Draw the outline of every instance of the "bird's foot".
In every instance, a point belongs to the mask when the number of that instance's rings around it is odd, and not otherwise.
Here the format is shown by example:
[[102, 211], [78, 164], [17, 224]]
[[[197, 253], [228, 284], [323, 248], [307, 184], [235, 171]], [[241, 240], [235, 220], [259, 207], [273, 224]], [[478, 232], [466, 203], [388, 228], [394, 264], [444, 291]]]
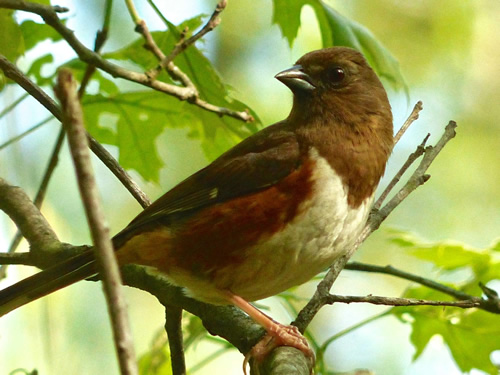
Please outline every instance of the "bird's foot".
[[303, 335], [299, 331], [297, 327], [291, 325], [287, 326], [275, 323], [265, 336], [255, 345], [245, 357], [243, 367], [245, 375], [247, 374], [246, 370], [248, 362], [253, 358], [258, 363], [260, 363], [276, 348], [280, 346], [288, 346], [293, 347], [303, 352], [306, 357], [314, 364], [315, 359], [314, 354], [307, 341]]

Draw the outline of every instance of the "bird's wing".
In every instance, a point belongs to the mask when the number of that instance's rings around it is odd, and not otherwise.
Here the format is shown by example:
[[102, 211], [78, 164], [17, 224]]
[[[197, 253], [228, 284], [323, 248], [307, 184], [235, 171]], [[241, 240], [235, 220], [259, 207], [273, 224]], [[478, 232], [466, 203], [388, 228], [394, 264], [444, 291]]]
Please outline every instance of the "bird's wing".
[[140, 227], [159, 221], [167, 222], [173, 218], [180, 219], [187, 217], [198, 209], [233, 198], [249, 194], [273, 185], [285, 177], [300, 165], [300, 149], [294, 132], [286, 130], [286, 124], [278, 123], [248, 138], [221, 156], [209, 165], [191, 176], [166, 193], [137, 216], [120, 234], [129, 233]]

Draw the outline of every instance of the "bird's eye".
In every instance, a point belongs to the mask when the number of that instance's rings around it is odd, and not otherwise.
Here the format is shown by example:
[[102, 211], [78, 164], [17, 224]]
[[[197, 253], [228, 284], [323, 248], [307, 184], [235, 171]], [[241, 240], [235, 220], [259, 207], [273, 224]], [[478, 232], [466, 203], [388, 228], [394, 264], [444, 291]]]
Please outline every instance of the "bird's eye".
[[342, 82], [345, 78], [346, 75], [344, 69], [340, 67], [334, 67], [328, 71], [328, 77], [330, 82], [334, 84], [338, 84]]

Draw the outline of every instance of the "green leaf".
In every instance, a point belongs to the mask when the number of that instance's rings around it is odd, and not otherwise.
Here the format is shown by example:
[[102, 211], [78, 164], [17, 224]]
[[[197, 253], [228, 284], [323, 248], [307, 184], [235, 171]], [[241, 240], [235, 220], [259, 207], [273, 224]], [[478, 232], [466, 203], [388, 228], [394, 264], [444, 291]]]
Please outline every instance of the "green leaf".
[[148, 90], [141, 92], [119, 93], [113, 96], [106, 97], [101, 94], [95, 95], [86, 95], [83, 101], [85, 121], [89, 131], [95, 138], [104, 143], [117, 146], [119, 150], [119, 162], [126, 169], [136, 170], [145, 180], [159, 182], [159, 172], [163, 164], [157, 153], [156, 140], [166, 127], [196, 126], [196, 122], [191, 119], [189, 113], [185, 110], [184, 105], [177, 100], [157, 92]]
[[299, 0], [295, 1], [283, 0], [273, 0], [273, 23], [278, 25], [281, 30], [282, 34], [287, 40], [291, 48], [297, 36], [300, 25], [300, 18], [302, 7], [309, 2], [306, 0]]
[[[474, 369], [481, 370], [489, 374], [497, 374], [498, 370], [490, 358], [493, 351], [500, 350], [500, 318], [496, 315], [480, 310], [474, 309], [442, 308], [430, 306], [421, 306], [417, 307], [404, 307], [392, 309], [393, 313], [401, 320], [411, 325], [412, 329], [410, 339], [416, 350], [414, 357], [414, 361], [421, 355], [432, 337], [439, 334], [448, 347], [453, 358], [463, 372], [468, 372]], [[443, 297], [441, 293], [422, 287], [410, 289], [404, 297], [432, 300], [449, 300], [448, 296]]]
[[300, 0], [296, 1], [282, 0], [273, 0], [273, 23], [277, 24], [291, 47], [297, 36], [300, 25], [300, 16], [303, 5], [310, 5], [314, 10], [319, 26], [324, 47], [339, 46], [351, 47], [363, 53], [372, 67], [381, 78], [386, 79], [395, 90], [404, 89], [408, 97], [408, 87], [400, 70], [399, 63], [385, 46], [364, 26], [342, 15], [321, 0]]
[[24, 53], [25, 49], [21, 31], [19, 26], [13, 18], [13, 11], [11, 10], [0, 9], [0, 54], [4, 55], [9, 61], [14, 62]]
[[[193, 130], [189, 135], [194, 138], [200, 139], [205, 155], [211, 160], [218, 156], [223, 152], [259, 129], [260, 125], [257, 115], [243, 103], [232, 98], [228, 88], [222, 81], [207, 58], [195, 46], [191, 46], [174, 60], [176, 65], [188, 75], [198, 90], [202, 99], [212, 104], [238, 111], [248, 110], [256, 120], [252, 123], [248, 124], [228, 116], [220, 116], [215, 113], [209, 112], [193, 105], [182, 106], [184, 113], [192, 115], [195, 123], [191, 125]], [[148, 52], [144, 50], [142, 37], [138, 39], [129, 45], [117, 51], [105, 54], [105, 58], [131, 61], [145, 71], [157, 66], [157, 60]], [[201, 17], [196, 17], [186, 21], [177, 27], [172, 24], [168, 24], [169, 30], [165, 32], [153, 32], [152, 36], [161, 50], [167, 53], [173, 49], [178, 39], [181, 30], [185, 29], [194, 30], [201, 25]], [[162, 73], [157, 79], [173, 84], [172, 80], [166, 73]], [[171, 105], [179, 107], [179, 101], [174, 100]]]
[[475, 269], [481, 268], [490, 263], [491, 259], [490, 255], [484, 252], [477, 250], [466, 249], [463, 245], [457, 244], [446, 244], [438, 243], [438, 244], [416, 248], [410, 251], [413, 255], [420, 259], [430, 261], [436, 265], [436, 266], [445, 270], [454, 270], [465, 267], [471, 267]]
[[39, 43], [46, 40], [51, 40], [53, 43], [62, 39], [61, 35], [51, 27], [47, 25], [37, 23], [31, 20], [26, 20], [20, 25], [20, 29], [22, 33], [24, 39], [25, 49], [29, 50], [34, 47]]
[[[385, 46], [364, 26], [342, 15], [329, 6], [319, 1], [324, 13], [328, 25], [321, 21], [322, 16], [317, 18], [320, 23], [320, 28], [325, 28], [329, 29], [333, 44], [337, 46], [345, 46], [353, 48], [363, 53], [372, 67], [380, 77], [388, 80], [392, 87], [397, 90], [404, 89], [409, 96], [407, 85], [400, 70], [399, 63]], [[318, 5], [313, 8], [317, 11]]]

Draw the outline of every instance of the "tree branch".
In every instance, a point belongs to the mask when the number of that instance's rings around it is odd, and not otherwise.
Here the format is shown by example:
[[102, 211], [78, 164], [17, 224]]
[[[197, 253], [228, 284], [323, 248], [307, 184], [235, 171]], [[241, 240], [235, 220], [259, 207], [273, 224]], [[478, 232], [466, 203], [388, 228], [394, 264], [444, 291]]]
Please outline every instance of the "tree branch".
[[323, 300], [324, 304], [333, 304], [338, 302], [347, 304], [354, 303], [368, 303], [377, 305], [394, 306], [415, 306], [419, 305], [440, 306], [447, 306], [463, 308], [480, 307], [480, 302], [475, 298], [466, 300], [454, 301], [439, 301], [408, 298], [375, 296], [371, 295], [365, 296], [345, 296], [329, 294], [330, 295], [325, 296]]
[[56, 93], [62, 105], [63, 113], [63, 123], [66, 130], [80, 190], [93, 240], [95, 253], [112, 323], [115, 344], [120, 364], [121, 374], [128, 375], [134, 375], [138, 372], [125, 302], [120, 289], [122, 282], [119, 268], [114, 253], [113, 247], [109, 233], [109, 228], [105, 221], [92, 168], [85, 129], [83, 122], [83, 114], [76, 90], [76, 84], [69, 70], [63, 69], [58, 72], [58, 81]]
[[[84, 46], [76, 37], [73, 31], [66, 27], [60, 20], [57, 14], [55, 7], [25, 1], [9, 0], [0, 0], [0, 7], [19, 10], [37, 14], [43, 18], [46, 24], [54, 28], [66, 41], [76, 53], [81, 60], [87, 63], [95, 66], [113, 76], [135, 82], [175, 97], [180, 100], [186, 100], [208, 111], [216, 113], [220, 115], [226, 115], [247, 122], [253, 121], [252, 115], [244, 111], [242, 112], [235, 111], [208, 103], [199, 98], [197, 90], [190, 87], [182, 87], [155, 80], [151, 80], [146, 74], [136, 72], [123, 68], [104, 59], [97, 53]], [[68, 9], [58, 7], [59, 11]]]
[[53, 249], [59, 248], [60, 243], [56, 235], [46, 220], [36, 206], [34, 206], [31, 200], [21, 188], [14, 186], [8, 184], [4, 179], [0, 178], [0, 210], [3, 210], [12, 220], [15, 223], [29, 243], [31, 248], [42, 248], [50, 252]]
[[477, 307], [493, 313], [500, 314], [500, 305], [498, 297], [489, 296], [485, 299], [474, 296], [421, 276], [406, 272], [398, 269], [390, 265], [384, 266], [380, 266], [355, 262], [349, 262], [344, 269], [374, 273], [380, 273], [394, 276], [403, 279], [409, 280], [425, 286], [451, 296], [456, 299], [464, 301], [466, 300], [478, 303]]

